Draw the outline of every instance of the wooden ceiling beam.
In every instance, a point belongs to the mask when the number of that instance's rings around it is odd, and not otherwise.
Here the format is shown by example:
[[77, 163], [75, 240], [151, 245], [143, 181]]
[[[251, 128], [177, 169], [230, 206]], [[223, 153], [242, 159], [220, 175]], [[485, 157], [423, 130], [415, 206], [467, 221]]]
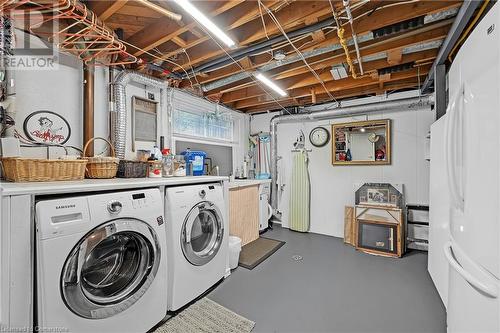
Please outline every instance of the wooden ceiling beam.
[[[297, 26], [306, 25], [310, 25], [320, 17], [327, 15], [331, 16], [331, 8], [328, 1], [296, 1], [274, 13], [278, 21], [284, 30], [286, 31]], [[257, 20], [246, 25], [241, 37], [240, 45], [248, 45], [261, 39], [274, 35], [281, 34], [280, 30], [263, 8], [264, 20], [266, 26], [266, 30], [265, 32], [262, 26], [262, 20]]]
[[[257, 6], [253, 10], [246, 12], [241, 16], [233, 20], [234, 21], [224, 28], [225, 31], [230, 31], [239, 27], [258, 18], [260, 13]], [[189, 49], [209, 41], [212, 41], [210, 37], [202, 34], [198, 39], [193, 41], [186, 45], [185, 49]], [[164, 54], [165, 57], [169, 57], [174, 56], [183, 52], [183, 50], [177, 49], [173, 50], [166, 50]], [[268, 6], [272, 7], [279, 3], [279, 0], [272, 0], [274, 1], [269, 1], [263, 2]], [[222, 50], [218, 50], [219, 52], [223, 52]]]
[[[177, 27], [171, 25], [171, 21], [164, 18], [159, 18], [156, 22], [133, 35], [127, 42], [142, 48], [134, 53], [135, 56], [140, 56], [145, 52], [157, 47], [162, 44], [169, 41], [173, 38], [185, 32], [195, 29], [197, 25], [197, 22], [193, 21], [182, 26], [177, 25]], [[216, 16], [242, 3], [245, 0], [230, 0], [232, 1], [227, 1], [221, 6], [210, 11], [210, 16]]]
[[[375, 80], [369, 76], [357, 79], [349, 78], [340, 80], [327, 82], [325, 85], [328, 91], [336, 98], [336, 93], [348, 89], [360, 87], [372, 84], [378, 84], [378, 80]], [[265, 103], [274, 101], [273, 97], [266, 95], [259, 96], [239, 101], [232, 104], [233, 107], [239, 110]], [[395, 81], [405, 79], [415, 78], [419, 74], [422, 76], [429, 71], [431, 65], [425, 65], [419, 69], [415, 68], [410, 70], [394, 73], [391, 76], [390, 81]], [[297, 98], [309, 96], [312, 88], [315, 89], [316, 96], [322, 95], [326, 95], [324, 88], [319, 84], [312, 87], [306, 87], [295, 89], [289, 92], [289, 96], [284, 99], [293, 98]]]
[[[443, 39], [446, 36], [447, 30], [442, 28], [426, 33], [413, 34], [419, 38], [417, 39], [412, 37], [400, 39], [398, 38], [394, 41], [388, 41], [384, 44], [387, 49], [397, 48], [399, 49], [413, 45], [431, 41]], [[310, 73], [309, 69], [304, 65], [294, 67], [291, 65], [282, 67], [266, 74], [278, 82], [281, 80], [292, 77], [305, 75]], [[313, 57], [307, 61], [315, 71], [324, 71], [335, 65], [342, 63], [345, 59], [343, 51], [339, 50], [330, 56], [320, 55], [324, 58], [318, 61], [314, 61]], [[222, 87], [218, 89], [211, 91], [210, 94], [223, 92], [227, 93], [224, 99], [224, 102], [229, 102], [231, 98], [231, 92], [241, 89], [247, 89], [251, 86], [256, 86], [256, 83], [250, 80], [240, 81], [241, 83], [226, 90]], [[376, 54], [384, 52], [379, 43], [375, 43], [373, 47], [362, 47], [361, 54], [362, 57]], [[415, 61], [428, 60], [437, 50], [429, 50], [430, 53], [418, 53], [423, 58], [405, 57], [411, 61]], [[289, 85], [295, 83], [290, 81], [283, 81], [282, 86], [285, 88], [290, 89]], [[322, 74], [326, 77], [326, 81], [330, 79], [329, 74]]]
[[[423, 51], [402, 55], [400, 63], [408, 63], [415, 62], [422, 59], [435, 59], [439, 50], [437, 49]], [[369, 72], [373, 71], [377, 71], [379, 69], [392, 66], [388, 58], [383, 58], [385, 59], [381, 59], [363, 63], [364, 70], [369, 76]], [[317, 84], [318, 82], [316, 78], [311, 74], [303, 78], [302, 78], [292, 85], [287, 88], [292, 90], [294, 89]], [[323, 81], [328, 82], [333, 80], [333, 77], [329, 70], [319, 73], [319, 76]]]
[[[381, 91], [377, 84], [371, 84], [373, 85], [364, 86], [360, 88], [355, 88], [342, 91], [337, 97], [338, 102], [339, 101], [346, 98], [375, 94], [379, 94], [385, 90]], [[254, 113], [281, 109], [275, 103], [272, 102], [244, 109], [239, 110], [250, 114]], [[409, 80], [403, 80], [392, 82], [389, 86], [391, 90], [395, 90], [406, 89], [416, 87], [418, 83], [415, 79]], [[293, 101], [293, 99], [287, 99], [289, 100], [280, 101], [280, 104], [285, 107], [288, 107], [296, 105]], [[309, 104], [317, 104], [312, 101], [312, 96], [302, 98], [302, 104], [306, 105]], [[324, 103], [329, 101], [327, 97], [322, 97], [324, 98], [317, 97], [317, 103]]]
[[182, 48], [185, 48], [187, 46], [187, 42], [185, 41], [181, 38], [177, 36], [176, 36], [171, 39], [172, 43], [173, 42], [177, 45]]
[[[456, 7], [460, 5], [460, 1], [424, 1], [415, 3], [405, 4], [395, 7], [385, 8], [377, 11], [371, 15], [367, 15], [357, 20], [354, 29], [357, 34], [360, 35], [379, 28], [402, 21], [434, 12], [448, 9]], [[215, 71], [199, 82], [203, 83], [209, 82], [240, 71], [236, 66], [230, 65], [223, 69]], [[315, 49], [331, 45], [338, 42], [338, 38], [333, 34], [328, 38], [319, 44], [317, 43], [303, 50], [304, 51]], [[261, 62], [257, 62], [256, 67], [260, 66], [270, 59], [266, 58]], [[346, 35], [350, 35], [350, 27], [346, 27]], [[394, 15], [394, 8], [398, 8], [398, 15]]]
[[86, 6], [91, 10], [93, 11], [95, 15], [99, 16], [103, 13], [109, 8], [114, 5], [115, 1], [111, 0], [91, 0], [86, 2]]
[[106, 20], [118, 11], [124, 6], [127, 4], [128, 0], [117, 0], [113, 2], [112, 2], [110, 6], [101, 13], [98, 17], [101, 21], [105, 21]]
[[[361, 52], [362, 56], [373, 55], [384, 51], [385, 47], [390, 49], [395, 48], [401, 48], [443, 38], [446, 36], [447, 28], [439, 28], [437, 29], [428, 31], [424, 33], [416, 33], [411, 36], [404, 38], [397, 37], [392, 41], [388, 41], [372, 43], [372, 47], [363, 48]], [[221, 101], [224, 103], [229, 103], [246, 98], [256, 96], [264, 93], [260, 87], [251, 82], [243, 88], [225, 93]], [[304, 66], [299, 68], [293, 68], [287, 72], [284, 68], [279, 68], [279, 74], [275, 75], [271, 75], [278, 85], [285, 89], [290, 85], [295, 84], [297, 80], [288, 80], [288, 78], [293, 78], [297, 76], [301, 76], [310, 71]], [[307, 60], [314, 69], [327, 68], [335, 64], [343, 63], [344, 57], [342, 52], [337, 52], [336, 56], [315, 62], [312, 58]], [[325, 55], [321, 55], [313, 58], [319, 59]], [[425, 52], [425, 58], [429, 55]], [[217, 89], [212, 92], [220, 92]]]
[[[300, 2], [293, 2], [275, 13], [276, 16], [280, 22], [290, 22], [284, 25], [285, 30], [303, 24], [305, 19], [313, 15], [320, 15], [321, 13], [316, 12], [317, 5], [310, 5], [311, 2], [304, 1]], [[239, 32], [246, 35], [250, 33], [251, 37], [237, 43], [241, 47], [247, 45], [256, 40], [266, 38], [266, 33], [263, 28], [257, 4], [257, 8], [253, 13], [244, 14], [248, 17], [244, 20], [237, 19], [239, 25], [233, 23], [222, 30], [229, 31], [240, 27]], [[195, 42], [189, 53], [191, 61], [187, 60], [183, 62], [182, 66], [185, 67], [193, 66], [215, 57], [225, 54], [225, 51], [220, 49], [216, 44], [212, 43], [209, 44], [204, 42], [211, 40], [207, 35], [201, 43]], [[179, 54], [179, 50], [164, 54], [170, 56], [175, 54]], [[269, 29], [273, 26], [268, 25], [272, 23], [266, 22], [266, 28], [270, 37]], [[328, 2], [318, 1], [318, 3], [329, 7]], [[173, 71], [181, 70], [181, 67], [174, 67]], [[275, 1], [276, 5], [280, 1]]]

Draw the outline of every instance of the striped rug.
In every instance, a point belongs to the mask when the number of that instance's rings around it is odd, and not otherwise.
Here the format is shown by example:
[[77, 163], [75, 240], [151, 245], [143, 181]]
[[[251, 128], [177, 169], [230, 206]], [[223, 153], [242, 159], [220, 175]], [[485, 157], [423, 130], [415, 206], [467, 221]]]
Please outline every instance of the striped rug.
[[205, 297], [190, 306], [169, 320], [164, 324], [155, 330], [154, 333], [247, 333], [252, 331], [255, 323], [233, 312], [213, 301]]

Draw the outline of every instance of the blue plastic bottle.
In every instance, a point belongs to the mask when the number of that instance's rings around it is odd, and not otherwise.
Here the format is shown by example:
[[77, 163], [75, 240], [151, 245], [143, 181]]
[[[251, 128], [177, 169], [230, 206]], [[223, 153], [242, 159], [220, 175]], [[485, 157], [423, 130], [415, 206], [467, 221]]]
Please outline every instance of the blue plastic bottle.
[[185, 157], [186, 165], [186, 170], [192, 170], [192, 175], [195, 176], [202, 176], [204, 173], [204, 162], [207, 155], [205, 152], [201, 151], [193, 151], [189, 149], [180, 153]]

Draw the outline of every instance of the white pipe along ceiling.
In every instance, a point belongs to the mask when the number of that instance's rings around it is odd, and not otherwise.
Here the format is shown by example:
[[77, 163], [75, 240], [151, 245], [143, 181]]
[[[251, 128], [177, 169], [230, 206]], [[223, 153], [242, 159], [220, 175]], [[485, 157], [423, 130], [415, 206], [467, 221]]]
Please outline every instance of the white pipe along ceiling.
[[271, 205], [273, 209], [273, 213], [277, 216], [277, 193], [278, 189], [277, 182], [277, 168], [278, 158], [277, 143], [278, 139], [277, 128], [279, 124], [288, 123], [310, 122], [315, 121], [339, 118], [356, 115], [373, 113], [391, 110], [410, 111], [426, 110], [434, 104], [434, 95], [426, 95], [424, 96], [400, 99], [346, 107], [340, 107], [332, 109], [327, 108], [313, 112], [309, 112], [298, 114], [294, 114], [278, 115], [272, 118], [270, 123], [271, 145], [271, 176], [272, 180], [271, 193]]

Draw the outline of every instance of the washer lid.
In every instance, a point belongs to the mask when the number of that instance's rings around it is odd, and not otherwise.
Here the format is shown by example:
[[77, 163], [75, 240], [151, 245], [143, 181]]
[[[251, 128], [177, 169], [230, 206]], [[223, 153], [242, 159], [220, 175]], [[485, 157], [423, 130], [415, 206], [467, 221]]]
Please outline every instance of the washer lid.
[[192, 264], [198, 266], [204, 265], [212, 260], [217, 254], [221, 246], [224, 233], [224, 225], [221, 213], [217, 207], [212, 203], [207, 201], [203, 201], [194, 206], [189, 212], [185, 219], [181, 233], [181, 245], [185, 258]]
[[82, 238], [70, 253], [63, 267], [61, 278], [61, 291], [64, 301], [70, 310], [79, 316], [90, 319], [101, 319], [113, 316], [132, 306], [147, 290], [153, 281], [158, 270], [161, 257], [161, 251], [155, 231], [146, 223], [136, 219], [122, 218], [107, 222], [97, 227]]

